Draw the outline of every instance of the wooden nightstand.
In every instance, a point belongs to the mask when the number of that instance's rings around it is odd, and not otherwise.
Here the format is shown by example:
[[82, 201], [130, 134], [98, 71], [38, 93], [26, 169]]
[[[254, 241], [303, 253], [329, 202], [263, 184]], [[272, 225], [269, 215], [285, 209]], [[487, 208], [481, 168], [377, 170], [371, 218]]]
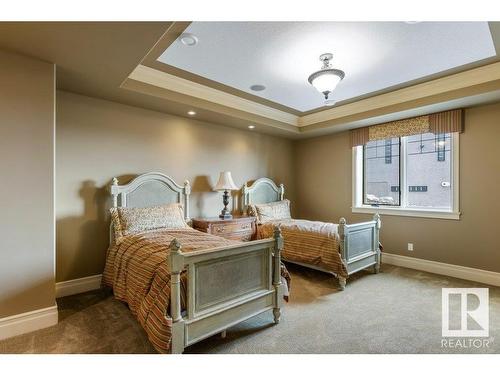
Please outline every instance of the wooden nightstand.
[[194, 229], [211, 234], [233, 240], [248, 241], [255, 239], [256, 235], [256, 217], [244, 216], [246, 217], [234, 217], [231, 219], [221, 219], [217, 217], [213, 218], [199, 218], [191, 220]]

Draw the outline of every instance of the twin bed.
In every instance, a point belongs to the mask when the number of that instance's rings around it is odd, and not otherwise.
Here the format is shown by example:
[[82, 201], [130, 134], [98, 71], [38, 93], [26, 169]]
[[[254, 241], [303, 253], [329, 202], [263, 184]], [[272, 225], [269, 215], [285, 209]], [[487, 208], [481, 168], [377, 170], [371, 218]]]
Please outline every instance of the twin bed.
[[[139, 176], [126, 185], [119, 185], [117, 178], [113, 179], [111, 190], [113, 201], [110, 241], [102, 284], [112, 287], [116, 298], [127, 303], [132, 312], [144, 328], [151, 342], [158, 351], [164, 353], [182, 353], [186, 347], [217, 333], [224, 334], [226, 329], [253, 316], [271, 310], [276, 324], [280, 320], [283, 298], [290, 279], [285, 267], [281, 263], [282, 250], [286, 260], [335, 274], [344, 288], [347, 275], [372, 265], [378, 271], [380, 260], [378, 244], [379, 219], [364, 223], [348, 225], [341, 219], [338, 229], [334, 224], [321, 223], [327, 226], [320, 229], [317, 223], [290, 219], [273, 221], [259, 225], [259, 239], [249, 242], [239, 242], [197, 231], [189, 227], [189, 206], [190, 184], [186, 181], [182, 187], [169, 177], [159, 173], [148, 173]], [[284, 202], [284, 190], [269, 179], [259, 179], [250, 187], [245, 186], [243, 190], [245, 204], [256, 206]], [[300, 253], [312, 255], [301, 257]]]
[[[345, 290], [347, 277], [354, 273], [372, 266], [375, 273], [379, 273], [380, 265], [379, 232], [381, 225], [380, 215], [375, 214], [372, 221], [352, 224], [348, 225], [345, 218], [340, 218], [338, 225], [329, 223], [314, 221], [292, 219], [288, 209], [283, 218], [269, 217], [258, 225], [258, 238], [269, 238], [274, 228], [279, 227], [285, 240], [282, 255], [283, 260], [303, 266], [332, 274], [338, 278], [341, 289]], [[276, 203], [285, 202], [283, 184], [278, 186], [271, 180], [267, 178], [259, 178], [251, 186], [243, 185], [243, 202], [248, 214], [256, 216], [260, 222], [258, 208], [263, 207], [268, 208], [279, 207]]]

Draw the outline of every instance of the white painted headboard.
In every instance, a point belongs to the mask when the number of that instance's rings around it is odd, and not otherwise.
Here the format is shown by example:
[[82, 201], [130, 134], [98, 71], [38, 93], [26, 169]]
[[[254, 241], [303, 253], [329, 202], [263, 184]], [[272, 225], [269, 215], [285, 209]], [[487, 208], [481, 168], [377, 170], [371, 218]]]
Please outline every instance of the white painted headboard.
[[[126, 207], [137, 208], [154, 206], [172, 203], [182, 203], [184, 208], [184, 216], [187, 223], [189, 220], [189, 197], [191, 190], [189, 181], [185, 181], [183, 186], [179, 185], [170, 177], [158, 172], [152, 172], [141, 174], [125, 185], [119, 185], [119, 181], [116, 177], [112, 179], [112, 183], [110, 191], [113, 198], [113, 207]], [[113, 228], [111, 227], [110, 233], [113, 234]]]
[[260, 204], [273, 202], [283, 200], [284, 198], [284, 184], [276, 185], [270, 178], [260, 178], [255, 181], [248, 187], [246, 182], [243, 188], [243, 201], [245, 213], [247, 211], [248, 205], [253, 204]]
[[190, 186], [189, 181], [185, 181], [183, 186], [178, 185], [172, 178], [161, 173], [155, 172], [150, 172], [138, 176], [126, 185], [119, 185], [117, 177], [113, 178], [111, 188], [111, 193], [113, 197], [113, 207], [147, 207], [171, 203], [183, 203], [185, 219], [189, 221], [189, 204]]

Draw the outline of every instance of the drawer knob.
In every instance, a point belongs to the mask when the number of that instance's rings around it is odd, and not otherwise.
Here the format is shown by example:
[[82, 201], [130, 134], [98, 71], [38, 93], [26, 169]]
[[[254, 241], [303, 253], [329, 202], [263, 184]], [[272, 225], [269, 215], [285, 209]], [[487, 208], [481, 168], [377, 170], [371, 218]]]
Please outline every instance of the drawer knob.
[[225, 231], [225, 227], [217, 227], [216, 230], [218, 233], [224, 232]]

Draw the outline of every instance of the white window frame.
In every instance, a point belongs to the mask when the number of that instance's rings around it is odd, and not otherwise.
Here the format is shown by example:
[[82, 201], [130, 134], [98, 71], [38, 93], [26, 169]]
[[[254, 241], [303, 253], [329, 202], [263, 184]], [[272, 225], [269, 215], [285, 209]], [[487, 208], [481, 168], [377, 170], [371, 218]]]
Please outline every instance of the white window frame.
[[451, 133], [452, 147], [451, 171], [452, 189], [452, 206], [451, 210], [416, 208], [406, 207], [407, 198], [406, 177], [406, 142], [401, 142], [401, 161], [400, 165], [401, 197], [401, 207], [383, 206], [373, 206], [363, 204], [363, 146], [353, 147], [352, 154], [352, 213], [376, 213], [390, 215], [415, 217], [447, 219], [456, 220], [460, 220], [459, 201], [459, 133]]

